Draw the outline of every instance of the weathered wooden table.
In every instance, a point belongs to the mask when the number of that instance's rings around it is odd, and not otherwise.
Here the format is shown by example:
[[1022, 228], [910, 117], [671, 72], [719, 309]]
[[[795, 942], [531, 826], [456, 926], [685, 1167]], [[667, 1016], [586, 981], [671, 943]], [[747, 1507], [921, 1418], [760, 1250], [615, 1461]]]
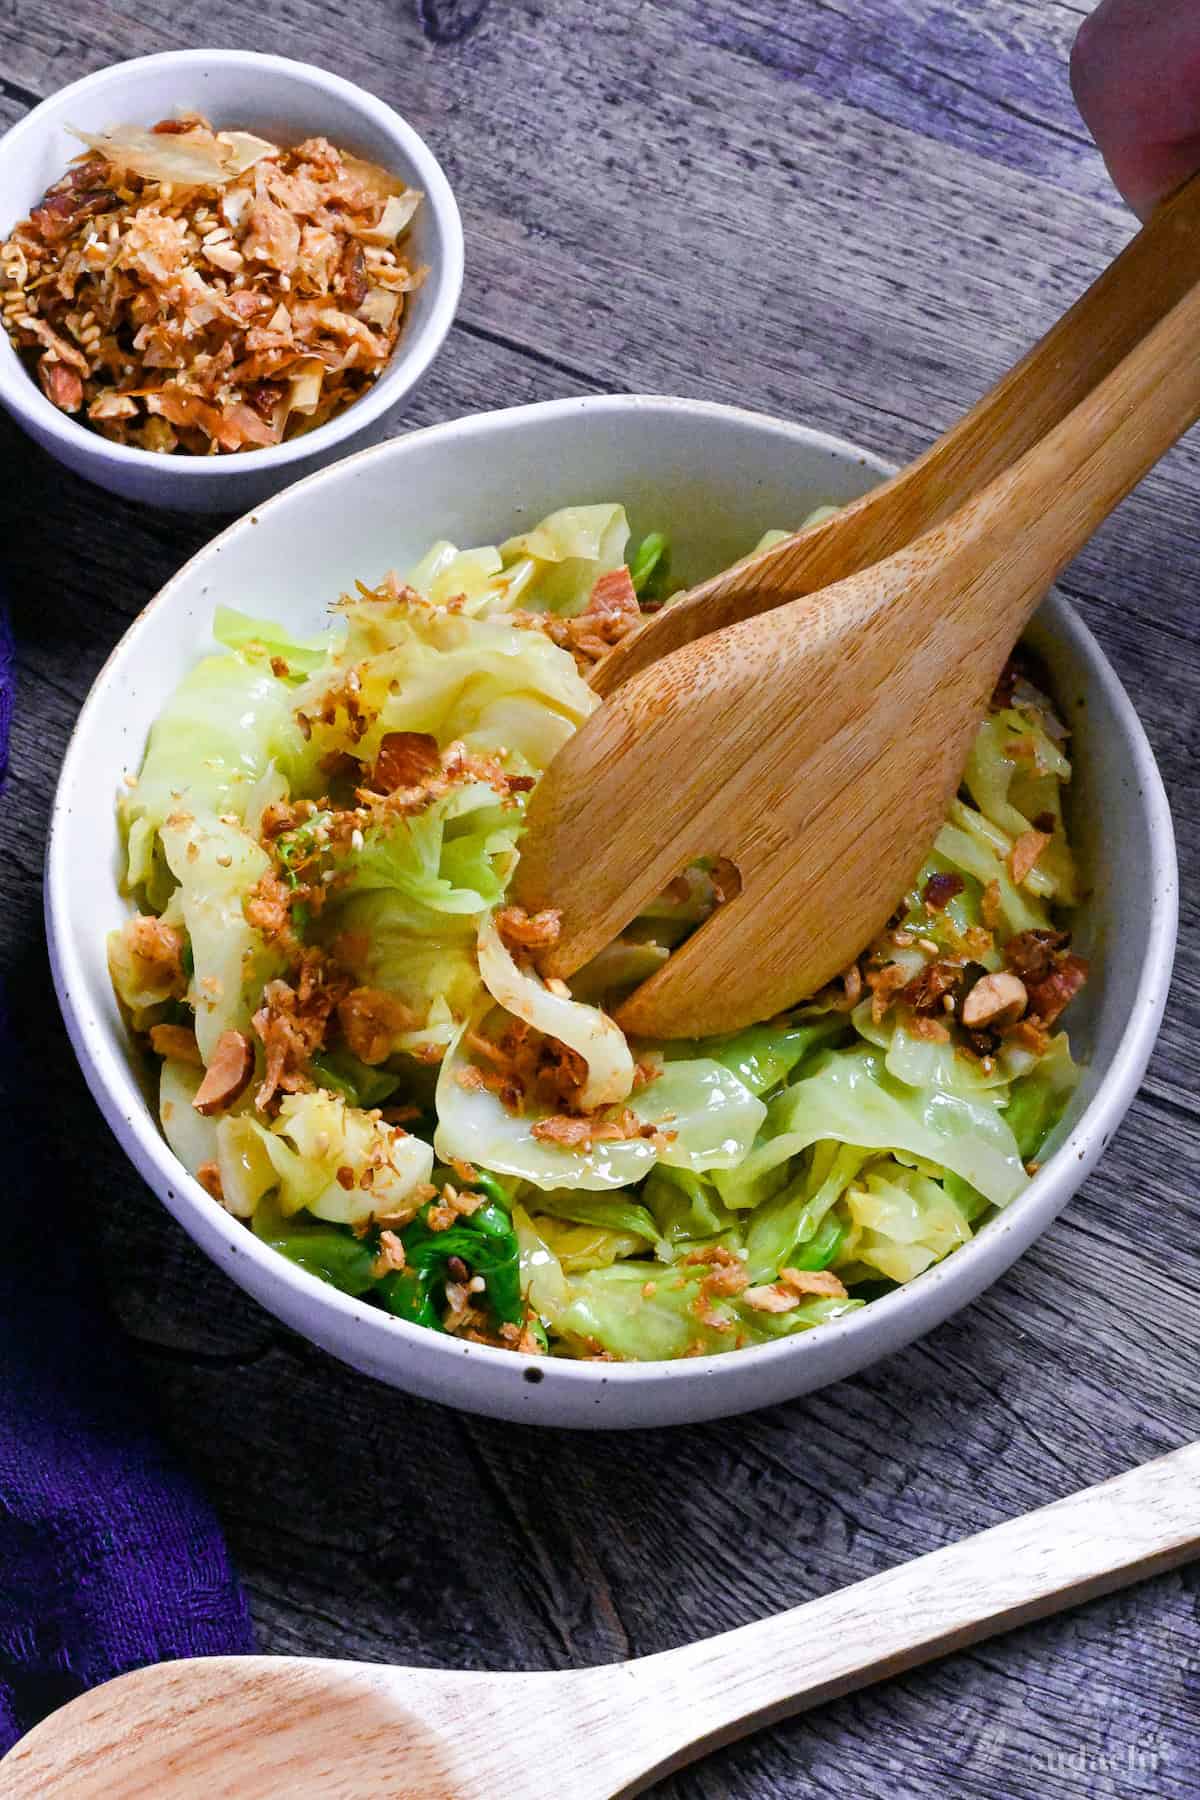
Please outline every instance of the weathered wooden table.
[[[86, 1198], [101, 1276], [153, 1382], [167, 1432], [215, 1498], [249, 1589], [263, 1650], [476, 1666], [564, 1666], [652, 1651], [798, 1601], [1117, 1472], [1199, 1432], [1200, 1198], [1197, 694], [1200, 687], [1200, 461], [1194, 441], [1175, 450], [1070, 570], [1064, 584], [1113, 657], [1145, 720], [1177, 808], [1185, 906], [1174, 998], [1145, 1090], [1096, 1177], [1019, 1268], [926, 1342], [807, 1402], [710, 1427], [635, 1436], [571, 1436], [473, 1421], [369, 1384], [278, 1327], [202, 1259], [122, 1161], [77, 1076], [49, 989], [37, 890], [56, 765], [76, 711], [111, 643], [212, 527], [120, 505], [50, 463], [0, 421], [0, 510], [24, 668], [0, 863], [0, 956], [15, 1005], [43, 1023], [39, 1065], [29, 1071], [30, 1128], [58, 1141], [63, 1187]], [[406, 425], [543, 397], [609, 389], [687, 393], [781, 412], [907, 459], [956, 416], [1094, 275], [1132, 229], [1071, 106], [1065, 61], [1085, 4], [1059, 0], [677, 0], [419, 0], [241, 0], [11, 1], [0, 9], [0, 126], [79, 73], [152, 49], [223, 42], [299, 55], [356, 77], [404, 111], [444, 158], [466, 216], [469, 275], [458, 325]], [[750, 1740], [662, 1786], [670, 1796], [1090, 1796], [1200, 1793], [1200, 1584], [1193, 1569], [1009, 1637]], [[527, 1793], [571, 1796], [570, 1767], [531, 1770]]]

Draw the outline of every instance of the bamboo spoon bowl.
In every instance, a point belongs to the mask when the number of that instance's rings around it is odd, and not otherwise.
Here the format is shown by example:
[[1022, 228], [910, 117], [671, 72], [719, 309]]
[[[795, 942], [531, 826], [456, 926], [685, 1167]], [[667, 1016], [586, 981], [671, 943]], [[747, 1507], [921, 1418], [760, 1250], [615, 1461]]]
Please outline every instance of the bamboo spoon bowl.
[[1192, 1444], [1104, 1483], [784, 1613], [712, 1639], [622, 1664], [554, 1673], [464, 1673], [304, 1659], [263, 1657], [192, 1659], [135, 1671], [75, 1701], [39, 1725], [4, 1760], [3, 1793], [12, 1800], [282, 1800], [496, 1800], [555, 1786], [574, 1800], [632, 1800], [650, 1781], [749, 1731], [981, 1639], [1174, 1567], [1200, 1552], [1200, 1445]]

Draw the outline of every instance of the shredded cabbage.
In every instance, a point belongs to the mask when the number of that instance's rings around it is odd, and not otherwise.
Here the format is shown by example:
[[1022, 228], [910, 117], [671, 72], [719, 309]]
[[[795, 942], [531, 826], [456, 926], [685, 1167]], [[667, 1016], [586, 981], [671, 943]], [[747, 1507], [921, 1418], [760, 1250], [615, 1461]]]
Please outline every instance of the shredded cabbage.
[[[128, 850], [124, 884], [151, 918], [109, 939], [110, 968], [121, 1005], [161, 1058], [159, 1117], [172, 1149], [228, 1210], [299, 1267], [406, 1320], [535, 1353], [645, 1359], [725, 1352], [821, 1326], [940, 1262], [1022, 1192], [1079, 1079], [1057, 1012], [1084, 978], [1063, 926], [1081, 891], [1065, 825], [1066, 735], [1042, 686], [1018, 668], [978, 729], [958, 796], [892, 924], [841, 981], [779, 1018], [709, 1042], [630, 1042], [609, 1009], [709, 915], [717, 897], [706, 864], [696, 864], [567, 985], [540, 977], [536, 955], [557, 924], [507, 907], [531, 787], [598, 702], [569, 646], [598, 580], [629, 562], [631, 591], [653, 606], [669, 599], [670, 544], [653, 530], [632, 549], [621, 505], [567, 507], [494, 546], [437, 542], [402, 576], [342, 598], [331, 630], [311, 637], [222, 606], [213, 625], [222, 653], [201, 660], [163, 705], [137, 778], [119, 805]], [[1013, 1016], [962, 1017], [980, 979], [1005, 971], [1025, 996]], [[227, 1065], [253, 1071], [213, 1114], [193, 1102], [223, 1043]]]
[[568, 507], [545, 518], [529, 532], [513, 536], [500, 549], [506, 566], [520, 573], [522, 606], [570, 615], [584, 610], [597, 577], [622, 566], [630, 531], [624, 508], [620, 504]]
[[145, 888], [155, 910], [161, 910], [172, 888], [170, 876], [164, 867], [159, 833], [167, 816], [182, 811], [245, 816], [257, 786], [272, 768], [297, 791], [305, 789], [313, 761], [292, 708], [292, 689], [251, 653], [210, 656], [198, 663], [171, 694], [152, 729], [136, 784], [122, 795], [119, 808], [127, 849], [125, 884], [129, 891]]
[[210, 1062], [220, 1036], [229, 1029], [247, 1030], [252, 1012], [265, 982], [282, 971], [279, 957], [245, 918], [244, 899], [270, 867], [268, 853], [237, 824], [229, 824], [214, 815], [179, 813], [166, 819], [160, 831], [167, 866], [178, 883], [178, 901], [191, 950], [193, 966], [188, 993], [200, 1055]]
[[519, 969], [501, 937], [491, 914], [481, 922], [477, 943], [479, 973], [493, 1000], [527, 1025], [577, 1052], [587, 1066], [587, 1075], [578, 1095], [579, 1108], [588, 1111], [628, 1099], [633, 1086], [635, 1071], [633, 1056], [624, 1035], [602, 1009], [551, 992], [535, 972]]
[[242, 131], [214, 132], [206, 126], [197, 125], [185, 132], [158, 133], [148, 127], [122, 126], [98, 135], [75, 128], [72, 133], [108, 162], [148, 180], [183, 186], [224, 186], [264, 158], [279, 154], [276, 145]]

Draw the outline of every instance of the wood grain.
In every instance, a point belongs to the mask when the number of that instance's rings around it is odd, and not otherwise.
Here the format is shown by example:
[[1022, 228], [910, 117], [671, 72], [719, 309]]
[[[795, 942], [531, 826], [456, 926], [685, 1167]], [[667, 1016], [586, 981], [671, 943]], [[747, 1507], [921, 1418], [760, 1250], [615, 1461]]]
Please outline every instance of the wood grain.
[[571, 1800], [634, 1800], [649, 1780], [756, 1729], [1010, 1628], [1178, 1566], [1200, 1552], [1200, 1444], [1192, 1444], [1095, 1487], [770, 1618], [660, 1654], [594, 1668], [489, 1674], [259, 1656], [180, 1660], [128, 1673], [56, 1712], [19, 1743], [4, 1763], [8, 1800], [160, 1800], [191, 1800], [199, 1792], [223, 1800], [365, 1800], [493, 1800], [497, 1794], [525, 1791], [529, 1770], [568, 1765]]
[[[1200, 761], [1200, 459], [1193, 439], [1175, 448], [1063, 578], [1136, 700], [1175, 802], [1184, 910], [1175, 991], [1145, 1089], [1105, 1160], [1062, 1220], [980, 1301], [919, 1344], [824, 1394], [736, 1422], [633, 1436], [568, 1436], [463, 1419], [369, 1384], [278, 1328], [195, 1251], [116, 1153], [72, 1065], [45, 974], [38, 886], [50, 793], [70, 723], [112, 640], [208, 529], [119, 504], [65, 476], [0, 419], [0, 534], [23, 657], [13, 779], [1, 803], [0, 968], [28, 1046], [27, 1116], [62, 1229], [79, 1233], [141, 1358], [164, 1428], [216, 1500], [247, 1583], [263, 1650], [468, 1668], [569, 1668], [667, 1648], [819, 1595], [1200, 1436], [1194, 1347], [1200, 1334], [1200, 826], [1195, 769]], [[0, 122], [86, 69], [148, 50], [214, 42], [291, 51], [360, 79], [400, 107], [447, 161], [465, 213], [469, 272], [460, 322], [406, 423], [595, 387], [680, 392], [782, 412], [908, 461], [959, 415], [1098, 273], [1134, 230], [1071, 110], [1065, 56], [1084, 6], [1049, 0], [799, 0], [787, 10], [766, 0], [496, 1], [457, 43], [431, 44], [409, 0], [359, 0], [352, 20], [329, 0], [96, 0], [67, 12], [52, 0], [15, 0], [0, 11]], [[1194, 1570], [1177, 1573], [778, 1726], [660, 1784], [657, 1800], [1098, 1800], [1196, 1795], [1200, 1750], [1200, 1587]]]

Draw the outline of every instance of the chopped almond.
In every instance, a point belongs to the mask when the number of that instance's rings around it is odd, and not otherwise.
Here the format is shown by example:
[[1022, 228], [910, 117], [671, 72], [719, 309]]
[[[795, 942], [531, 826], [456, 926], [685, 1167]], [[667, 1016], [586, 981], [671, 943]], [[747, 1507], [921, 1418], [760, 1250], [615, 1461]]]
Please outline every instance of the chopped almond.
[[255, 1060], [253, 1047], [244, 1033], [231, 1029], [221, 1033], [204, 1077], [193, 1099], [194, 1109], [207, 1116], [224, 1111], [238, 1099], [248, 1085], [254, 1073]]
[[789, 1290], [798, 1295], [814, 1295], [833, 1298], [847, 1298], [847, 1290], [838, 1276], [829, 1270], [802, 1271], [790, 1266], [779, 1269], [780, 1281]]
[[371, 787], [381, 794], [390, 794], [398, 790], [418, 787], [441, 768], [441, 758], [436, 738], [427, 733], [409, 732], [392, 732], [384, 735], [371, 777]]
[[761, 1285], [746, 1289], [743, 1298], [746, 1304], [755, 1310], [771, 1313], [784, 1313], [795, 1309], [801, 1303], [799, 1294], [779, 1285]]
[[158, 1024], [151, 1027], [149, 1036], [152, 1048], [156, 1054], [166, 1059], [185, 1063], [192, 1066], [203, 1067], [203, 1062], [197, 1043], [194, 1031], [182, 1026], [171, 1024]]
[[1027, 989], [1019, 977], [1007, 970], [985, 975], [974, 985], [963, 1004], [961, 1012], [962, 1023], [969, 1029], [1000, 1029], [1016, 1021], [1025, 1012], [1028, 1001]]
[[598, 577], [594, 583], [585, 613], [589, 615], [621, 615], [636, 622], [641, 616], [640, 606], [629, 568], [623, 565]]
[[[62, 362], [50, 360], [44, 355], [37, 365], [37, 373], [40, 384], [53, 405], [66, 413], [77, 413], [83, 405], [84, 395], [83, 381], [79, 372]], [[93, 418], [98, 415], [91, 408], [88, 415]]]
[[1050, 840], [1050, 835], [1034, 828], [1020, 834], [1014, 843], [1008, 857], [1008, 867], [1014, 885], [1021, 887], [1035, 866]]

